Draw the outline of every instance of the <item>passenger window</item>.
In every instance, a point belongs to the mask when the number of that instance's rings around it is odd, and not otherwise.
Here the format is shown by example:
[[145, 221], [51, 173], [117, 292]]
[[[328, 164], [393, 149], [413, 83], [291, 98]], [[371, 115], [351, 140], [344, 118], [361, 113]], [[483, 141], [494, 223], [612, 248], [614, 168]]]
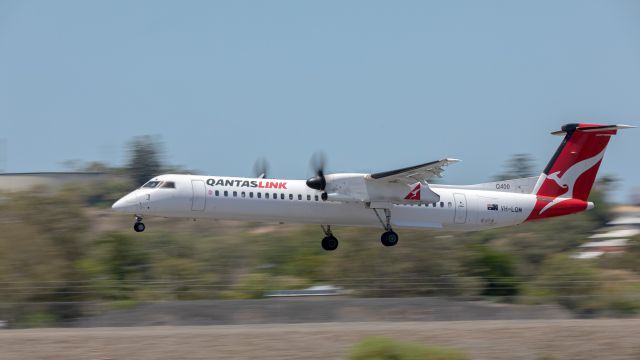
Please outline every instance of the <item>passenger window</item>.
[[249, 197], [252, 198], [253, 198], [253, 192], [249, 192]]
[[302, 195], [300, 194], [298, 194], [298, 200], [302, 200]]
[[440, 207], [443, 208], [444, 206], [444, 202], [440, 202]]
[[267, 193], [269, 192], [265, 193], [265, 199], [269, 199], [269, 193]]
[[256, 193], [257, 197], [257, 198], [261, 198], [261, 194], [262, 195], [260, 192]]
[[452, 202], [448, 202], [448, 207], [451, 208], [452, 206]]
[[227, 197], [228, 197], [228, 191], [225, 190], [224, 192], [224, 196]]
[[237, 197], [237, 191], [233, 191], [233, 197]]
[[175, 182], [169, 181], [165, 182], [164, 181], [160, 187], [160, 188], [175, 189]]
[[307, 201], [310, 201], [311, 199], [311, 195], [308, 194], [307, 197]]
[[281, 199], [284, 200], [285, 199], [285, 195], [283, 192], [281, 195]]
[[215, 192], [215, 196], [219, 196], [219, 190], [216, 190]]
[[319, 200], [318, 195], [315, 195], [315, 201], [318, 201]]
[[246, 195], [244, 191], [242, 192], [241, 193], [241, 197], [244, 198], [245, 198], [245, 194]]
[[289, 194], [289, 200], [293, 200], [293, 194]]

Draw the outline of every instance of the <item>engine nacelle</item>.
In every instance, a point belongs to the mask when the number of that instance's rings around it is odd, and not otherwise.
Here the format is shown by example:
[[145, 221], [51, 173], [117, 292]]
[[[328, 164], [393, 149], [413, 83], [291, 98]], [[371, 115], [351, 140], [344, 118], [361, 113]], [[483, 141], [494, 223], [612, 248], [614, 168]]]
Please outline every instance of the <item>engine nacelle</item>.
[[362, 200], [343, 194], [337, 193], [331, 193], [323, 192], [321, 195], [321, 199], [324, 201], [330, 201], [349, 202], [361, 202]]

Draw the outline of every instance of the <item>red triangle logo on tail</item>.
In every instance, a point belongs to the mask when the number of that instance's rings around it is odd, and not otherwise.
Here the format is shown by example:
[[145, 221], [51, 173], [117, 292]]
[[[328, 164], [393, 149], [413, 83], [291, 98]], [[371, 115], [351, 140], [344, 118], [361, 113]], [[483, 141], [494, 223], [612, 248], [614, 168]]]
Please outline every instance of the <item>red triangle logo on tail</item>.
[[419, 182], [412, 191], [408, 193], [408, 195], [403, 199], [406, 200], [415, 200], [419, 201], [420, 199], [420, 193], [421, 185]]

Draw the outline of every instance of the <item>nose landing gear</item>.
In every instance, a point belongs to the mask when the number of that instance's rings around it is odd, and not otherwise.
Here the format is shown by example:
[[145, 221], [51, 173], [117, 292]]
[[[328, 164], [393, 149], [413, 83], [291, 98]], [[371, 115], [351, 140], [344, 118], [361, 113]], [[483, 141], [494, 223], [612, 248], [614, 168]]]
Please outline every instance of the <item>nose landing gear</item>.
[[146, 227], [145, 226], [143, 222], [142, 224], [142, 217], [138, 216], [136, 216], [136, 222], [135, 222], [133, 227], [135, 232], [142, 232], [144, 231]]

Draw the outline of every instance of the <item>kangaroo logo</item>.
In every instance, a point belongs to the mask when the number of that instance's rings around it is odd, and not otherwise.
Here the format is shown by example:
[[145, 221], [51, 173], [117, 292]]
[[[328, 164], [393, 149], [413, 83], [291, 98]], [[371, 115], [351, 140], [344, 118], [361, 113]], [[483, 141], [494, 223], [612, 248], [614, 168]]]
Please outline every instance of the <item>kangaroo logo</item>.
[[576, 163], [566, 170], [560, 177], [559, 175], [561, 171], [557, 171], [551, 174], [547, 175], [545, 181], [548, 179], [553, 180], [556, 184], [562, 188], [567, 189], [567, 192], [561, 197], [556, 197], [555, 199], [540, 210], [539, 215], [540, 215], [556, 204], [569, 199], [573, 198], [574, 187], [578, 178], [587, 171], [601, 161], [604, 155], [606, 148], [598, 154], [592, 157]]
[[419, 182], [414, 188], [404, 199], [407, 200], [417, 200], [419, 201], [421, 197], [420, 196], [420, 190], [421, 186]]

